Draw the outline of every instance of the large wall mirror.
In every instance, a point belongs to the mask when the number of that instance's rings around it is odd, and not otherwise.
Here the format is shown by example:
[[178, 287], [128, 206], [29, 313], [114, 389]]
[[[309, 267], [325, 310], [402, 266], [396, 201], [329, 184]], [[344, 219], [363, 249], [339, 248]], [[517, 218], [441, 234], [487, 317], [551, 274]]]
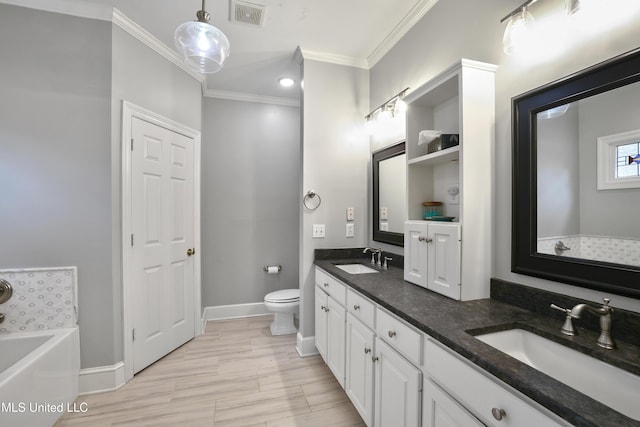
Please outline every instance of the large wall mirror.
[[405, 141], [372, 153], [373, 208], [373, 240], [398, 246], [404, 246], [404, 222], [406, 218], [406, 164]]
[[640, 48], [514, 98], [512, 103], [514, 164], [513, 183], [512, 271], [519, 273], [633, 297], [640, 298]]

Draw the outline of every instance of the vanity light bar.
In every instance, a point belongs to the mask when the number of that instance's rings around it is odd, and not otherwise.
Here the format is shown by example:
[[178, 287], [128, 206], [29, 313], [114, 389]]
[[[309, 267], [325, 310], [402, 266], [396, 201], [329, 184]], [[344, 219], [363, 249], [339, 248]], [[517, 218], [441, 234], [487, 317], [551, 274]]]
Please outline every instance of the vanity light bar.
[[[409, 89], [409, 87], [407, 87], [377, 107], [364, 117], [368, 121], [372, 119], [374, 114], [379, 111], [383, 111], [387, 109], [387, 107], [393, 106], [399, 100], [404, 96]], [[535, 1], [537, 0], [532, 0]]]

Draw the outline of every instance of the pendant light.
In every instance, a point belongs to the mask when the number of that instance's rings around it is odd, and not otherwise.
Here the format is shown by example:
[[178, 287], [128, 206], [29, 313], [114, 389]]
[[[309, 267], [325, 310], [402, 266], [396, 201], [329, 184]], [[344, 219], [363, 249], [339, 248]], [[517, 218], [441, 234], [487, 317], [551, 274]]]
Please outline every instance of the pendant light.
[[185, 63], [201, 73], [210, 74], [220, 71], [229, 55], [230, 51], [230, 43], [224, 33], [214, 26], [208, 23], [210, 19], [210, 14], [205, 11], [205, 0], [202, 0], [202, 9], [196, 13], [197, 21], [191, 21], [181, 24], [176, 30], [174, 35], [176, 47], [183, 56]]

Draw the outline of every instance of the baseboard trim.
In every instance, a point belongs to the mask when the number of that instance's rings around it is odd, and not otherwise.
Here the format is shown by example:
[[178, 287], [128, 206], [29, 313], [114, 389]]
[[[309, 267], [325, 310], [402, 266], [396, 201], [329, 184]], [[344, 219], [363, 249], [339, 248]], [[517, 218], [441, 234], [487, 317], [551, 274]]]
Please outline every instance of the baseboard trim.
[[301, 357], [306, 357], [315, 355], [319, 354], [317, 349], [315, 345], [315, 336], [307, 337], [302, 337], [299, 332], [297, 335], [297, 342], [296, 349], [298, 353]]
[[116, 390], [125, 384], [124, 366], [124, 362], [119, 362], [114, 365], [83, 369], [80, 370], [79, 379], [79, 395], [86, 395]]
[[267, 310], [263, 302], [258, 303], [238, 304], [232, 305], [214, 306], [206, 307], [203, 312], [203, 321], [233, 319], [237, 318], [250, 317], [272, 314], [271, 312]]

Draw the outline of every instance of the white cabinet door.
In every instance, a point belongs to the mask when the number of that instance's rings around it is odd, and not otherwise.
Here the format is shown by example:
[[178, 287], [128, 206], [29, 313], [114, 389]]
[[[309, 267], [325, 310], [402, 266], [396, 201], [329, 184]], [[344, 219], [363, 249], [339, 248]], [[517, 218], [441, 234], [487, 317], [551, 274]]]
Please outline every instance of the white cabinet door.
[[420, 371], [376, 336], [375, 349], [375, 427], [417, 427], [421, 425], [421, 393], [422, 375]]
[[331, 297], [327, 298], [327, 340], [326, 357], [325, 361], [334, 374], [340, 384], [344, 389], [345, 377], [345, 340], [346, 318], [346, 309]]
[[374, 332], [365, 325], [349, 312], [347, 316], [346, 339], [346, 372], [345, 391], [360, 414], [367, 426], [373, 425], [373, 396], [374, 392], [373, 383], [374, 374], [372, 357], [374, 353]]
[[425, 379], [423, 391], [423, 427], [483, 427], [486, 426], [479, 421], [457, 402], [443, 391], [429, 379]]
[[315, 341], [316, 347], [322, 357], [326, 362], [327, 356], [327, 304], [328, 296], [321, 288], [317, 287], [315, 289]]
[[460, 226], [457, 224], [446, 224], [430, 223], [428, 226], [428, 244], [429, 248], [427, 274], [428, 280], [427, 288], [456, 300], [460, 300], [460, 273], [461, 269], [460, 260], [460, 252], [461, 248], [460, 239]]
[[427, 253], [428, 247], [426, 242], [428, 231], [427, 229], [428, 223], [424, 221], [407, 221], [405, 224], [405, 236], [404, 240], [405, 244], [404, 265], [404, 279], [410, 282], [423, 287], [427, 287], [427, 266], [428, 268]]

